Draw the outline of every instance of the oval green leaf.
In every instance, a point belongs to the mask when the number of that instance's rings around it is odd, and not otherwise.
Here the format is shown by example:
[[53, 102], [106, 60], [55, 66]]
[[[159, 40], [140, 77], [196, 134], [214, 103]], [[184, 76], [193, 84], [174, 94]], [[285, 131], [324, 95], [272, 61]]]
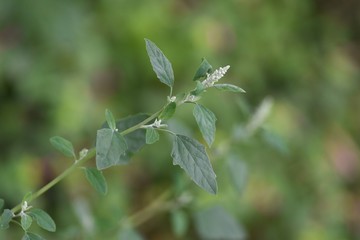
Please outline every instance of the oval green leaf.
[[28, 213], [32, 218], [36, 220], [37, 224], [42, 228], [46, 230], [51, 232], [55, 232], [56, 230], [56, 225], [52, 218], [51, 218], [49, 214], [42, 210], [37, 208], [31, 208]]
[[214, 172], [209, 159], [205, 151], [205, 147], [196, 140], [183, 135], [175, 135], [171, 155], [173, 159], [173, 165], [179, 165], [185, 171], [196, 184], [205, 190], [212, 194], [216, 194], [217, 188], [216, 176]]
[[100, 170], [116, 165], [124, 164], [128, 162], [122, 162], [120, 157], [125, 153], [127, 149], [127, 145], [126, 141], [122, 135], [116, 131], [114, 131], [111, 129], [101, 129], [97, 131], [96, 148], [96, 165], [98, 170]]
[[25, 213], [24, 213], [22, 214], [21, 215], [21, 225], [24, 231], [28, 231], [26, 230], [29, 229], [33, 221], [32, 217], [29, 215]]
[[202, 58], [202, 61], [197, 71], [196, 71], [195, 75], [193, 79], [193, 81], [195, 81], [199, 79], [204, 78], [208, 75], [206, 74], [209, 73], [212, 71], [212, 67], [209, 63], [205, 58]]
[[107, 193], [107, 183], [105, 178], [103, 175], [103, 173], [95, 168], [84, 168], [85, 175], [90, 184], [95, 188], [95, 190], [104, 195]]
[[5, 229], [9, 228], [9, 224], [13, 217], [14, 217], [12, 211], [8, 209], [5, 209], [2, 214], [0, 218], [0, 229]]
[[152, 65], [153, 69], [157, 76], [160, 81], [165, 84], [172, 88], [172, 87], [174, 83], [174, 75], [171, 63], [170, 62], [159, 48], [151, 41], [147, 39], [145, 39], [146, 45], [146, 49]]
[[212, 86], [219, 90], [225, 91], [236, 92], [245, 93], [247, 92], [243, 89], [235, 85], [229, 84], [215, 84]]
[[213, 112], [208, 109], [200, 104], [196, 104], [195, 109], [194, 107], [193, 114], [194, 116], [201, 133], [203, 137], [207, 143], [209, 147], [211, 146], [215, 138], [216, 126], [215, 124], [217, 119], [216, 118]]
[[27, 232], [22, 238], [22, 240], [46, 240], [43, 238], [39, 235], [29, 232]]
[[107, 121], [109, 127], [113, 130], [117, 129], [116, 128], [116, 123], [112, 113], [110, 110], [106, 109], [105, 112], [106, 121]]
[[76, 157], [73, 146], [71, 142], [59, 136], [55, 136], [51, 138], [50, 137], [50, 142], [54, 148], [55, 148], [66, 156], [68, 157], [72, 157], [76, 158]]
[[146, 143], [148, 144], [152, 144], [158, 141], [159, 139], [159, 135], [158, 131], [151, 127], [146, 129]]
[[161, 113], [159, 116], [159, 119], [163, 120], [167, 120], [171, 118], [174, 114], [176, 110], [176, 106], [177, 106], [175, 102], [170, 102]]

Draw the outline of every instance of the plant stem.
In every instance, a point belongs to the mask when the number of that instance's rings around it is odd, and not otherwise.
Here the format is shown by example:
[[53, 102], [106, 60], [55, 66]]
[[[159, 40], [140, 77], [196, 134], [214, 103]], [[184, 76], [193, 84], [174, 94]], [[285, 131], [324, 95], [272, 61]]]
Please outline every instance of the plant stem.
[[[88, 152], [86, 156], [81, 159], [77, 161], [70, 167], [64, 171], [64, 172], [48, 183], [36, 192], [33, 194], [31, 196], [27, 201], [29, 203], [34, 200], [36, 199], [47, 191], [51, 188], [70, 174], [78, 167], [86, 162], [95, 156], [96, 152], [96, 148], [91, 148]], [[22, 203], [20, 203], [11, 210], [14, 213], [20, 210], [22, 205]]]

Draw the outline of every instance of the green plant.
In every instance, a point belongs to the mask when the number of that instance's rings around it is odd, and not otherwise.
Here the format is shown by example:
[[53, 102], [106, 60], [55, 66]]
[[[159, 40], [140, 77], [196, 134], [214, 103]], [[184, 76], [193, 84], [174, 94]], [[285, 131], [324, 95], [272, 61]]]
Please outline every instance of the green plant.
[[[225, 75], [230, 66], [221, 67], [214, 71], [207, 60], [203, 59], [193, 79], [196, 84], [195, 88], [187, 92], [173, 95], [174, 76], [171, 63], [157, 46], [149, 40], [145, 39], [147, 52], [154, 71], [160, 81], [170, 87], [170, 93], [164, 106], [151, 115], [139, 114], [121, 119], [116, 121], [110, 109], [105, 111], [105, 122], [102, 128], [97, 131], [96, 146], [90, 149], [83, 149], [77, 155], [71, 142], [61, 137], [57, 136], [50, 138], [50, 143], [59, 151], [67, 157], [74, 159], [74, 163], [62, 173], [35, 193], [30, 193], [25, 196], [20, 204], [11, 209], [4, 209], [0, 220], [0, 229], [8, 229], [11, 222], [18, 225], [25, 231], [23, 239], [43, 239], [42, 237], [29, 231], [34, 220], [43, 229], [52, 232], [56, 231], [56, 224], [48, 214], [42, 210], [28, 205], [78, 168], [83, 169], [86, 177], [95, 190], [102, 194], [107, 194], [107, 183], [101, 171], [110, 167], [129, 163], [131, 156], [141, 149], [146, 144], [153, 144], [159, 140], [161, 133], [170, 134], [173, 138], [173, 145], [171, 153], [174, 165], [179, 165], [199, 187], [212, 194], [217, 194], [217, 186], [216, 177], [204, 146], [196, 140], [187, 136], [171, 131], [165, 121], [173, 117], [177, 109], [184, 104], [190, 104], [194, 106], [193, 113], [194, 117], [206, 144], [210, 147], [214, 141], [216, 128], [215, 124], [217, 120], [213, 112], [197, 102], [209, 88], [234, 92], [246, 92], [236, 85], [216, 83]], [[84, 164], [95, 157], [96, 161], [96, 168], [86, 167]], [[175, 221], [181, 221], [181, 212], [174, 215]], [[4, 201], [0, 198], [0, 209], [3, 209]], [[135, 215], [131, 217], [133, 221], [138, 217]], [[157, 204], [149, 206], [151, 210]], [[149, 210], [144, 209], [145, 216]]]

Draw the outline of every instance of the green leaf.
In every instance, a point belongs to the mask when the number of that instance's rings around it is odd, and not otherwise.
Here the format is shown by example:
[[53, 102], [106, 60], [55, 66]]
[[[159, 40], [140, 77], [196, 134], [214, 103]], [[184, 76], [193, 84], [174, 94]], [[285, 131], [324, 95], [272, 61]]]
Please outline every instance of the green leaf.
[[171, 155], [173, 159], [173, 165], [179, 165], [186, 172], [195, 183], [205, 190], [212, 194], [216, 194], [217, 190], [216, 176], [214, 172], [209, 159], [205, 151], [205, 147], [194, 139], [181, 135], [176, 135], [174, 139], [172, 151]]
[[197, 81], [196, 80], [196, 85], [197, 83], [195, 90], [194, 89], [191, 93], [191, 95], [197, 96], [201, 94], [201, 93], [205, 91], [205, 86], [201, 83], [203, 82]]
[[84, 168], [84, 171], [87, 179], [90, 183], [95, 189], [95, 190], [104, 195], [107, 193], [107, 184], [106, 180], [101, 171], [100, 171], [95, 168]]
[[50, 137], [50, 142], [53, 146], [55, 148], [66, 156], [68, 157], [72, 157], [76, 158], [73, 146], [71, 142], [59, 136], [55, 136], [51, 138]]
[[184, 212], [180, 210], [176, 210], [171, 212], [171, 217], [172, 229], [176, 236], [179, 238], [183, 237], [186, 233], [188, 229], [189, 225], [189, 221], [188, 217], [185, 212]]
[[22, 238], [22, 240], [46, 240], [43, 238], [39, 235], [29, 232], [27, 232]]
[[25, 201], [29, 202], [31, 200], [32, 196], [32, 192], [29, 192], [25, 194], [22, 200], [22, 202], [26, 202]]
[[126, 141], [122, 135], [116, 131], [111, 129], [101, 129], [97, 131], [96, 150], [96, 164], [98, 171], [112, 166], [128, 163], [121, 162], [120, 157], [124, 154], [127, 149], [127, 145]]
[[217, 120], [213, 112], [212, 113], [209, 109], [197, 103], [193, 111], [193, 114], [195, 118], [203, 137], [209, 146], [211, 146], [215, 138], [216, 127], [215, 124], [216, 120]]
[[146, 49], [152, 65], [153, 69], [157, 76], [160, 81], [165, 84], [172, 88], [172, 87], [174, 83], [174, 75], [171, 63], [170, 62], [159, 48], [151, 41], [147, 39], [145, 39], [146, 45]]
[[44, 211], [40, 209], [36, 208], [31, 208], [28, 213], [32, 218], [36, 220], [37, 224], [42, 228], [46, 230], [51, 232], [55, 232], [56, 230], [56, 225], [52, 218]]
[[121, 231], [119, 236], [119, 240], [143, 240], [143, 238], [138, 232], [133, 229], [132, 229], [126, 228], [128, 229], [125, 229]]
[[5, 209], [2, 214], [0, 218], [0, 229], [5, 229], [9, 228], [9, 224], [13, 217], [13, 214], [11, 210], [7, 209]]
[[0, 209], [1, 211], [4, 206], [4, 202], [5, 203], [3, 199], [0, 199]]
[[163, 120], [167, 120], [171, 118], [175, 112], [176, 110], [176, 103], [174, 102], [170, 102], [161, 113], [159, 116], [159, 119]]
[[231, 157], [227, 159], [228, 168], [230, 173], [230, 177], [235, 188], [238, 192], [238, 193], [242, 193], [243, 190], [246, 184], [247, 178], [247, 165], [242, 161], [235, 159], [235, 157]]
[[234, 92], [246, 93], [247, 92], [243, 89], [235, 85], [229, 84], [215, 84], [212, 86], [219, 90]]
[[116, 128], [116, 123], [112, 113], [110, 110], [106, 109], [105, 114], [106, 120], [108, 124], [109, 127], [113, 130], [117, 129]]
[[25, 213], [24, 213], [22, 214], [21, 215], [21, 225], [24, 231], [28, 231], [26, 230], [29, 229], [33, 221], [32, 217], [29, 215]]
[[147, 128], [146, 131], [146, 143], [148, 144], [152, 144], [158, 141], [159, 139], [159, 135], [158, 131], [151, 127], [152, 128]]
[[203, 210], [195, 214], [195, 226], [198, 233], [201, 239], [232, 239], [241, 240], [247, 238], [243, 228], [239, 224], [233, 217], [220, 206], [216, 206], [209, 209]]
[[212, 71], [212, 67], [209, 63], [205, 58], [202, 58], [202, 61], [198, 69], [195, 74], [194, 78], [192, 79], [195, 81], [199, 79], [204, 78], [208, 75], [206, 74], [209, 73]]

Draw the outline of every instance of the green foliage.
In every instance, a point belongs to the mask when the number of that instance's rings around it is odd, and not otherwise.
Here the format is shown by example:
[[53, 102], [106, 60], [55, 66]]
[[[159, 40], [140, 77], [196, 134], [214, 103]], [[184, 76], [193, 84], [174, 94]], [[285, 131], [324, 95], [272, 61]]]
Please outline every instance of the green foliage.
[[178, 209], [171, 212], [171, 223], [172, 229], [176, 236], [179, 238], [184, 236], [188, 230], [189, 226], [189, 218], [187, 214], [183, 211]]
[[103, 195], [105, 195], [107, 192], [107, 183], [105, 178], [103, 175], [103, 173], [95, 168], [91, 168], [85, 167], [87, 168], [84, 168], [85, 175], [90, 184], [94, 187], [95, 190]]
[[146, 129], [146, 144], [152, 144], [158, 141], [159, 139], [159, 134], [157, 130], [151, 127], [150, 127]]
[[204, 146], [194, 139], [181, 135], [175, 135], [171, 155], [172, 156], [174, 165], [179, 165], [190, 177], [195, 183], [205, 190], [212, 194], [216, 194], [217, 190], [216, 176], [214, 172], [209, 159], [206, 153]]
[[119, 236], [119, 240], [144, 240], [144, 239], [136, 230], [127, 228], [128, 229], [125, 229], [121, 231]]
[[25, 213], [24, 213], [22, 214], [21, 215], [21, 225], [24, 231], [27, 231], [30, 227], [33, 221], [32, 217]]
[[198, 69], [195, 74], [193, 79], [194, 81], [198, 80], [202, 78], [205, 78], [207, 75], [208, 74], [212, 72], [212, 67], [208, 61], [204, 58], [203, 58], [201, 63]]
[[159, 119], [163, 120], [167, 120], [171, 118], [174, 114], [176, 110], [176, 106], [177, 106], [175, 102], [170, 102], [161, 113], [159, 116]]
[[248, 177], [247, 168], [246, 164], [242, 161], [234, 158], [235, 157], [231, 157], [227, 159], [227, 163], [230, 175], [230, 177], [235, 188], [238, 192], [238, 193], [242, 193], [246, 184], [247, 178]]
[[4, 200], [2, 199], [0, 199], [0, 210], [2, 210], [4, 205]]
[[106, 109], [105, 114], [106, 119], [107, 123], [110, 128], [110, 129], [115, 130], [116, 128], [116, 123], [112, 113], [110, 110]]
[[0, 218], [0, 229], [5, 229], [9, 228], [9, 224], [13, 217], [13, 214], [11, 210], [7, 209], [5, 209], [2, 214]]
[[55, 136], [51, 138], [50, 137], [50, 142], [53, 146], [55, 148], [66, 156], [68, 157], [72, 157], [76, 158], [76, 157], [73, 146], [71, 142], [59, 136]]
[[208, 109], [200, 104], [196, 104], [195, 108], [194, 106], [193, 114], [195, 118], [199, 128], [204, 138], [208, 145], [209, 146], [211, 146], [215, 138], [215, 136], [216, 128], [215, 123], [217, 119], [213, 112], [212, 112]]
[[241, 88], [237, 86], [230, 84], [214, 84], [213, 87], [215, 87], [215, 88], [220, 90], [233, 92], [240, 93], [246, 93], [244, 92], [246, 91]]
[[51, 216], [41, 209], [37, 208], [33, 208], [28, 211], [28, 215], [29, 215], [35, 220], [38, 225], [39, 226], [45, 230], [52, 232], [55, 232], [56, 230], [56, 225], [54, 221], [51, 217], [49, 217]]
[[29, 232], [26, 232], [24, 236], [23, 235], [22, 240], [44, 240], [44, 238], [43, 238], [39, 235]]
[[174, 81], [174, 75], [171, 63], [170, 62], [163, 53], [154, 43], [147, 39], [145, 39], [147, 52], [154, 71], [161, 82], [167, 85], [171, 88], [173, 87]]

